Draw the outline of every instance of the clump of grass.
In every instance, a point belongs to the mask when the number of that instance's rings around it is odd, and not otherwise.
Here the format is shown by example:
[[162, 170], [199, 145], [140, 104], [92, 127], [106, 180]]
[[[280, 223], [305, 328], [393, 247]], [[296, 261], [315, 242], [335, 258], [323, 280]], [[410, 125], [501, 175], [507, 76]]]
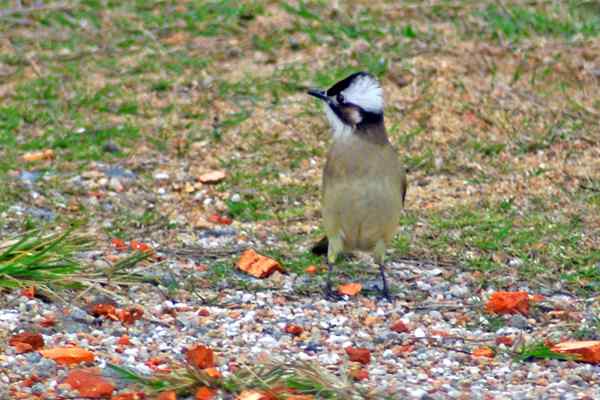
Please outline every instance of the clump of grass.
[[154, 393], [169, 390], [174, 390], [181, 394], [190, 394], [196, 387], [205, 386], [219, 389], [232, 394], [237, 394], [244, 390], [253, 389], [270, 393], [283, 400], [290, 396], [292, 391], [295, 394], [313, 395], [321, 399], [341, 400], [368, 399], [382, 398], [382, 394], [355, 385], [349, 376], [338, 376], [316, 363], [312, 362], [287, 362], [276, 360], [270, 360], [264, 363], [255, 365], [245, 365], [229, 377], [222, 379], [215, 379], [210, 377], [203, 372], [189, 368], [179, 368], [168, 374], [160, 374], [154, 377], [144, 376], [129, 368], [108, 364], [121, 378], [141, 386], [146, 390]]
[[90, 243], [88, 238], [71, 235], [73, 228], [62, 233], [44, 233], [38, 230], [29, 231], [19, 236], [0, 243], [0, 287], [9, 288], [17, 288], [35, 285], [49, 286], [66, 284], [65, 278], [80, 271], [80, 265], [73, 257], [74, 253], [88, 248]]
[[91, 270], [82, 261], [77, 259], [78, 254], [91, 248], [92, 242], [91, 238], [75, 232], [73, 227], [63, 232], [46, 232], [39, 229], [30, 230], [0, 244], [0, 288], [13, 289], [34, 286], [50, 293], [54, 289], [75, 289], [87, 287], [96, 284], [125, 284], [135, 281], [145, 280], [143, 276], [131, 274], [129, 270], [150, 255], [139, 251], [122, 259], [100, 271]]
[[543, 342], [537, 342], [529, 344], [524, 344], [517, 352], [515, 359], [522, 362], [525, 361], [530, 361], [535, 359], [554, 360], [573, 360], [577, 358], [577, 357], [554, 352]]

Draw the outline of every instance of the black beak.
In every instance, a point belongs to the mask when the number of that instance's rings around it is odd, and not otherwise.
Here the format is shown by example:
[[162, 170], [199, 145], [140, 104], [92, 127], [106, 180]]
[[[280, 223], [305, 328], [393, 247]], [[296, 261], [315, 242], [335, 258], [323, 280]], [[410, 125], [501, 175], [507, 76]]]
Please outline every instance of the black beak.
[[325, 91], [324, 91], [317, 89], [309, 89], [307, 93], [310, 95], [325, 101], [329, 103], [329, 99]]

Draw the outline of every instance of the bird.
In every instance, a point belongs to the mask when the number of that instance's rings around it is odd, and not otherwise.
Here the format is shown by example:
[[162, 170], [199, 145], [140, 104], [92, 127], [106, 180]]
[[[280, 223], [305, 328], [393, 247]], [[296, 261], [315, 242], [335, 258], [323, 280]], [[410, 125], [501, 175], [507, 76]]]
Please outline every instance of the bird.
[[386, 250], [398, 227], [407, 192], [406, 171], [387, 135], [384, 122], [384, 105], [383, 90], [379, 81], [371, 73], [360, 71], [352, 74], [336, 83], [327, 90], [309, 89], [308, 94], [322, 101], [326, 117], [331, 127], [331, 141], [323, 171], [321, 191], [322, 223], [326, 238], [316, 245], [313, 251], [327, 247], [326, 259], [328, 270], [324, 294], [328, 297], [335, 297], [331, 285], [331, 277], [334, 265], [340, 254], [356, 251], [370, 252], [379, 268], [382, 283], [381, 292], [387, 300], [392, 301], [385, 273], [384, 259]]

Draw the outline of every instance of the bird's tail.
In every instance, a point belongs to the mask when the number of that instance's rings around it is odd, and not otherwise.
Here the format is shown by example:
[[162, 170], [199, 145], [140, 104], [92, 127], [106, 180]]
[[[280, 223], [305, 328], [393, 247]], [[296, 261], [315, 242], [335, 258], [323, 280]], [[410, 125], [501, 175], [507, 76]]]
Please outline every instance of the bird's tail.
[[325, 235], [316, 243], [311, 247], [311, 252], [315, 255], [321, 256], [327, 254], [328, 250], [328, 239]]

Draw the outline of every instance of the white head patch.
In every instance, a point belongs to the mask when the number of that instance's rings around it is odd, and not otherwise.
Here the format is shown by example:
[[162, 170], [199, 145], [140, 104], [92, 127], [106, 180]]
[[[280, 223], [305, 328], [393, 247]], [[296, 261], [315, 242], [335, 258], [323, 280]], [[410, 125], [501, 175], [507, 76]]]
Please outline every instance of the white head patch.
[[384, 105], [383, 98], [383, 91], [376, 79], [368, 75], [360, 75], [362, 76], [357, 76], [347, 88], [341, 92], [344, 97], [345, 101], [356, 105], [369, 112], [373, 112], [382, 113]]

